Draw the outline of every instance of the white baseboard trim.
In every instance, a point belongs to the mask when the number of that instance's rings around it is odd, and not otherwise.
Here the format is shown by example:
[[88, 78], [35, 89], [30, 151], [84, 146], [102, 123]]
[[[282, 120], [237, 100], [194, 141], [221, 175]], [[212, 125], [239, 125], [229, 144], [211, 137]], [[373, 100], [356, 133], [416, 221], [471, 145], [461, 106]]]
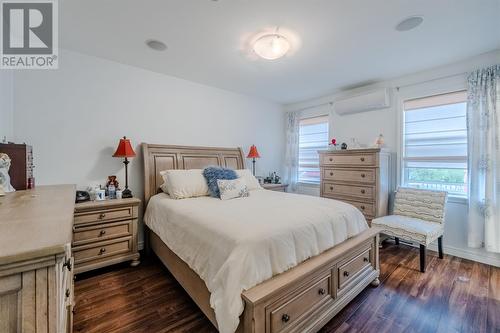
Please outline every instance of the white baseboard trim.
[[[443, 251], [445, 255], [450, 255], [478, 262], [496, 267], [500, 267], [500, 256], [496, 257], [495, 255], [489, 255], [461, 248], [450, 246], [443, 245]], [[427, 247], [430, 251], [438, 252], [437, 244], [432, 243]], [[412, 246], [417, 248], [420, 246], [417, 244], [408, 242], [401, 239], [401, 242]]]
[[[452, 255], [458, 257], [478, 262], [486, 264], [493, 266], [500, 267], [500, 257], [489, 256], [479, 253], [465, 249], [451, 246], [443, 246], [443, 250], [444, 254]], [[431, 243], [428, 248], [432, 250], [437, 252], [437, 245]]]

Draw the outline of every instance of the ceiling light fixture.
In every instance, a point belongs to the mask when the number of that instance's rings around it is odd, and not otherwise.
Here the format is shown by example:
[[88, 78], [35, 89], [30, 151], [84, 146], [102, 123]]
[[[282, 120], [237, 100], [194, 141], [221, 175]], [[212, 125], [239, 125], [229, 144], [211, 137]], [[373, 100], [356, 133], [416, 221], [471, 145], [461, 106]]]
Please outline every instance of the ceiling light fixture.
[[411, 16], [407, 18], [398, 23], [395, 28], [396, 30], [401, 32], [408, 31], [414, 29], [423, 23], [424, 19], [423, 16]]
[[277, 33], [269, 34], [262, 36], [255, 41], [253, 47], [254, 52], [259, 56], [264, 59], [269, 60], [274, 60], [285, 56], [290, 49], [290, 43], [285, 37]]
[[163, 51], [167, 49], [167, 48], [166, 44], [158, 40], [150, 39], [145, 42], [147, 46], [154, 50], [159, 51]]

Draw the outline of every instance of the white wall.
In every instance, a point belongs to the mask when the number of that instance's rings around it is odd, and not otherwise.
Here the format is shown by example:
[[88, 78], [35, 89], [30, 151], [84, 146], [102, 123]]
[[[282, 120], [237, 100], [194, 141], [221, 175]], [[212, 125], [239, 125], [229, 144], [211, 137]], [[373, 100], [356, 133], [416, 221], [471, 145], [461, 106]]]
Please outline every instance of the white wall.
[[272, 170], [280, 170], [283, 158], [284, 142], [283, 136], [284, 124], [282, 109], [280, 105], [129, 66], [72, 52], [61, 51], [59, 70], [35, 71], [18, 71], [14, 79], [14, 93], [15, 99], [14, 130], [16, 139], [33, 145], [36, 184], [76, 183], [81, 189], [90, 184], [104, 184], [108, 175], [117, 175], [120, 183], [124, 185], [124, 169], [122, 160], [111, 157], [121, 136], [125, 135], [131, 139], [139, 156], [133, 159], [130, 164], [129, 185], [136, 196], [142, 197], [143, 183], [141, 152], [139, 146], [141, 142], [167, 144], [233, 147], [243, 147], [246, 152], [251, 144], [256, 144], [262, 157], [257, 163], [257, 174], [264, 174]]
[[14, 140], [13, 129], [13, 71], [9, 70], [0, 70], [0, 143], [5, 138], [10, 141]]
[[[356, 137], [361, 144], [372, 145], [380, 132], [384, 135], [387, 148], [392, 152], [396, 161], [399, 148], [399, 137], [400, 133], [398, 99], [402, 91], [413, 90], [414, 86], [422, 84], [440, 89], [448, 86], [454, 88], [458, 85], [466, 86], [466, 72], [479, 68], [500, 63], [500, 49], [461, 62], [406, 76], [347, 91], [340, 92], [304, 102], [287, 105], [284, 110], [291, 111], [301, 110], [309, 116], [330, 113], [330, 137], [336, 137], [338, 142], [349, 142], [350, 137]], [[481, 249], [475, 249], [467, 247], [467, 203], [463, 201], [452, 201], [448, 202], [444, 239], [445, 252], [462, 257], [495, 265], [500, 267], [500, 254], [489, 253]], [[372, 90], [381, 87], [389, 87], [392, 93], [392, 107], [385, 109], [349, 115], [340, 116], [333, 112], [329, 103], [335, 100]], [[298, 192], [313, 195], [319, 195], [319, 187], [309, 186], [300, 186]], [[395, 171], [393, 175], [394, 185], [398, 181]], [[435, 248], [436, 244], [432, 244], [430, 248]], [[401, 86], [400, 93], [397, 88]]]

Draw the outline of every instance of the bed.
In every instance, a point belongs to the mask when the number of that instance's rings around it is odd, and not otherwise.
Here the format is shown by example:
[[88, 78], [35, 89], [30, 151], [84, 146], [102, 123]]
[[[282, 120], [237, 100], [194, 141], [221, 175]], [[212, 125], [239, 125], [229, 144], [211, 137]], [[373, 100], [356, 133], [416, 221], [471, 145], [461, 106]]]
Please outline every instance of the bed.
[[378, 285], [379, 268], [378, 259], [378, 230], [368, 228], [362, 214], [352, 206], [333, 200], [262, 190], [251, 191], [250, 197], [225, 201], [207, 197], [173, 200], [158, 189], [163, 181], [159, 171], [171, 169], [200, 169], [212, 164], [241, 170], [244, 166], [243, 152], [238, 148], [217, 148], [153, 145], [143, 143], [145, 181], [146, 223], [146, 247], [156, 254], [214, 325], [222, 332], [301, 332], [318, 330], [369, 284]]

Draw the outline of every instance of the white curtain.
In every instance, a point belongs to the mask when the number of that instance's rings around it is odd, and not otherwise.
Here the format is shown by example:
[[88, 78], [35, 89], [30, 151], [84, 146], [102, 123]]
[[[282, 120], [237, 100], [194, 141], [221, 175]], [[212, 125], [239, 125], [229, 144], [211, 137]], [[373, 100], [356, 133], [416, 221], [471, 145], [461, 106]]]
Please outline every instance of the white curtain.
[[285, 162], [285, 181], [289, 184], [291, 191], [295, 192], [297, 188], [298, 177], [299, 157], [299, 138], [300, 112], [287, 112], [285, 116], [286, 126], [286, 139]]
[[469, 176], [469, 210], [468, 217], [469, 225], [468, 242], [470, 247], [480, 247], [484, 244], [486, 250], [492, 252], [500, 252], [500, 142], [500, 125], [499, 121], [500, 111], [500, 64], [487, 68], [478, 70], [470, 74], [468, 78], [468, 103], [467, 107]]

